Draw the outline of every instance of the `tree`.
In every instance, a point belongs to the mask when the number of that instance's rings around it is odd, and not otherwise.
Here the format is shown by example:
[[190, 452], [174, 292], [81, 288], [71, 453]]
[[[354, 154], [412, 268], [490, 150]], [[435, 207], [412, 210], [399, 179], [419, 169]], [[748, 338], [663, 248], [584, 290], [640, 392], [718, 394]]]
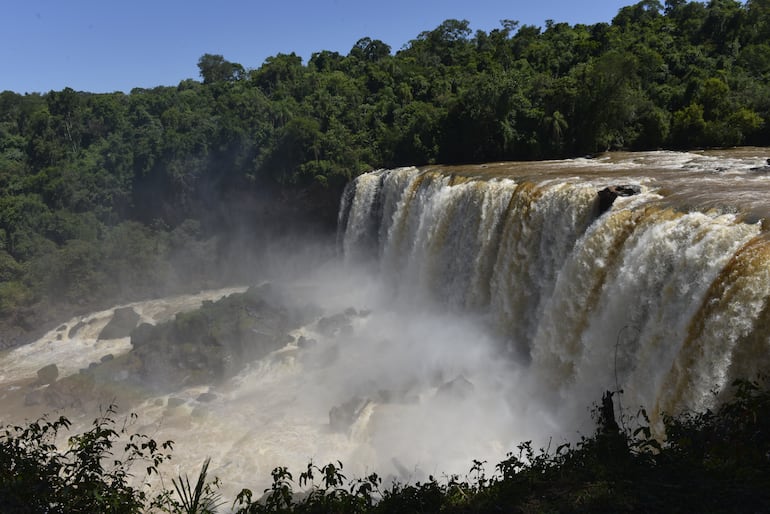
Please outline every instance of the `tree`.
[[198, 65], [200, 75], [203, 79], [204, 84], [209, 84], [219, 82], [223, 82], [239, 80], [244, 75], [244, 69], [242, 65], [225, 60], [222, 55], [206, 53], [199, 58]]
[[372, 40], [369, 36], [358, 40], [351, 50], [349, 55], [357, 58], [371, 62], [376, 62], [391, 54], [391, 47], [380, 40]]

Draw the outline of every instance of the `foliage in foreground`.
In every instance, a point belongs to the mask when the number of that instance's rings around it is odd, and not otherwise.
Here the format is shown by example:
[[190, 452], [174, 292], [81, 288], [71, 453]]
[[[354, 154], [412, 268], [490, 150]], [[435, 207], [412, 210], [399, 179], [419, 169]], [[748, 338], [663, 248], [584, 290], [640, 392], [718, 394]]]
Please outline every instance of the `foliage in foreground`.
[[[537, 450], [528, 442], [522, 443], [488, 473], [485, 462], [474, 461], [467, 476], [430, 477], [426, 482], [385, 484], [377, 474], [348, 480], [339, 461], [322, 467], [310, 463], [296, 480], [288, 468], [280, 467], [272, 471], [273, 483], [260, 497], [245, 488], [231, 505], [238, 514], [296, 513], [550, 512], [770, 512], [770, 392], [765, 381], [738, 381], [734, 385], [732, 398], [714, 410], [664, 417], [665, 442], [654, 438], [643, 409], [632, 419], [624, 419], [623, 428], [616, 424], [610, 392], [595, 410], [597, 432], [573, 444]], [[208, 460], [204, 464], [193, 486], [187, 476], [173, 480], [174, 491], [166, 490], [150, 501], [145, 492], [127, 485], [128, 467], [133, 461], [147, 460], [147, 474], [157, 472], [156, 466], [168, 458], [169, 443], [159, 446], [143, 436], [131, 436], [124, 460], [114, 460], [114, 467], [102, 467], [105, 461], [113, 462], [112, 449], [118, 435], [109, 412], [87, 433], [70, 439], [70, 450], [60, 454], [50, 442], [58, 431], [70, 425], [64, 417], [54, 422], [38, 421], [26, 428], [9, 426], [0, 437], [0, 507], [3, 512], [141, 512], [150, 509], [184, 513], [212, 513], [222, 505], [217, 479], [208, 480]]]
[[[62, 451], [56, 446], [58, 436], [72, 425], [64, 416], [52, 421], [44, 418], [25, 426], [6, 426], [0, 435], [0, 511], [7, 514], [20, 513], [131, 513], [143, 511], [148, 499], [146, 492], [131, 485], [130, 469], [135, 462], [144, 464], [147, 476], [157, 473], [159, 465], [170, 458], [173, 443], [169, 441], [159, 444], [145, 435], [127, 433], [127, 424], [119, 426], [115, 419], [116, 407], [110, 406], [105, 413], [94, 421], [91, 429], [68, 439], [67, 449]], [[117, 452], [119, 441], [126, 438], [122, 453]]]

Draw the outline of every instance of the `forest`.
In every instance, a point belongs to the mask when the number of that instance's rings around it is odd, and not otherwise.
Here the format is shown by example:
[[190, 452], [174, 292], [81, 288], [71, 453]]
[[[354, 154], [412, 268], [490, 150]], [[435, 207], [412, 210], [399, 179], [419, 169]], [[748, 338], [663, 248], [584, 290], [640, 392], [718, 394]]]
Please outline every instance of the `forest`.
[[277, 54], [253, 69], [211, 53], [199, 57], [200, 80], [185, 79], [176, 86], [102, 94], [65, 90], [34, 94], [0, 92], [0, 348], [20, 344], [62, 317], [97, 305], [237, 280], [238, 266], [222, 266], [232, 254], [259, 253], [268, 239], [296, 232], [331, 234], [335, 228], [337, 206], [345, 183], [361, 172], [382, 167], [564, 158], [614, 150], [686, 149], [770, 144], [770, 0], [692, 2], [645, 0], [621, 9], [609, 24], [575, 25], [548, 20], [542, 28], [504, 19], [497, 30], [472, 32], [468, 21], [449, 19], [395, 50], [382, 41], [365, 38], [353, 43], [348, 54], [318, 51], [305, 63], [295, 54]]

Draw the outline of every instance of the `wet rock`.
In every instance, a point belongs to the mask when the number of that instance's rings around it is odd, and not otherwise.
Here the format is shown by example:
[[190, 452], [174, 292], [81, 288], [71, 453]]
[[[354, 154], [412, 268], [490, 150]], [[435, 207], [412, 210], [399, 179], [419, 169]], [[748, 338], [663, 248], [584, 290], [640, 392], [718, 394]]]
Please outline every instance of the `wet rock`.
[[208, 416], [209, 415], [209, 411], [208, 409], [201, 406], [197, 406], [190, 412], [190, 416], [193, 418], [204, 418]]
[[155, 335], [155, 326], [147, 323], [142, 323], [133, 330], [130, 335], [132, 347], [137, 348], [146, 344], [152, 340]]
[[175, 408], [185, 404], [186, 402], [184, 399], [176, 397], [169, 397], [167, 401], [167, 407], [170, 408]]
[[36, 406], [40, 405], [44, 403], [44, 398], [42, 390], [35, 390], [26, 395], [24, 401], [24, 406]]
[[99, 334], [97, 340], [115, 339], [128, 337], [139, 321], [140, 317], [133, 308], [129, 307], [115, 309], [112, 318]]
[[204, 403], [208, 403], [213, 401], [217, 399], [217, 395], [213, 393], [207, 392], [208, 393], [203, 393], [199, 395], [196, 399], [198, 402]]
[[758, 167], [754, 167], [750, 168], [750, 171], [755, 172], [766, 173], [770, 172], [770, 158], [769, 158], [767, 159], [766, 160], [766, 165]]
[[618, 196], [626, 197], [635, 195], [641, 193], [641, 187], [637, 185], [617, 185], [613, 186], [609, 186], [597, 192], [598, 198], [598, 216], [609, 210]]
[[46, 385], [54, 383], [57, 379], [59, 374], [58, 367], [54, 364], [50, 364], [45, 366], [37, 371], [37, 384]]
[[54, 384], [42, 391], [47, 405], [56, 409], [82, 406], [85, 403], [92, 400], [95, 383], [94, 375], [89, 373], [87, 374], [79, 374], [66, 377], [58, 381]]
[[344, 432], [348, 431], [358, 418], [369, 403], [370, 399], [359, 397], [354, 397], [341, 405], [332, 407], [329, 412], [329, 423], [332, 430], [339, 432]]
[[291, 313], [280, 302], [269, 287], [251, 288], [244, 293], [236, 293], [215, 302], [203, 302], [201, 309], [177, 314], [173, 320], [156, 326], [141, 324], [131, 332], [132, 356], [138, 363], [136, 370], [137, 377], [145, 381], [148, 377], [159, 387], [215, 383], [236, 373], [251, 361], [262, 358], [286, 345], [293, 338], [288, 335], [293, 326]]
[[315, 346], [318, 344], [316, 340], [311, 338], [307, 338], [303, 336], [301, 336], [297, 339], [297, 343], [296, 343], [298, 348], [303, 349], [310, 348]]
[[337, 314], [319, 319], [316, 326], [319, 333], [327, 337], [334, 337], [347, 330], [352, 328], [349, 317], [343, 313]]
[[68, 334], [68, 338], [72, 338], [87, 324], [82, 320], [78, 322], [69, 330]]
[[472, 395], [476, 387], [468, 380], [464, 376], [460, 375], [454, 379], [439, 386], [437, 393], [437, 397], [460, 399], [465, 399]]

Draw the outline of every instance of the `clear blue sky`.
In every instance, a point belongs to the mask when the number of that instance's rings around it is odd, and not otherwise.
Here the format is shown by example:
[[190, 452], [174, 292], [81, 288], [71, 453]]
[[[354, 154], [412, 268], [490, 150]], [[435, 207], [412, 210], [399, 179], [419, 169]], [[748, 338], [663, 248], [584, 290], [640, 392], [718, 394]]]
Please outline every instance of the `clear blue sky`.
[[71, 87], [76, 90], [96, 92], [129, 91], [134, 87], [174, 85], [187, 78], [199, 79], [197, 61], [203, 53], [219, 54], [248, 68], [258, 68], [268, 56], [295, 51], [306, 63], [312, 52], [330, 50], [346, 54], [358, 39], [365, 37], [382, 40], [396, 51], [421, 32], [435, 28], [446, 18], [467, 19], [474, 31], [500, 28], [500, 19], [513, 19], [525, 24], [542, 26], [547, 19], [571, 24], [610, 21], [621, 7], [637, 3], [631, 0], [318, 0], [205, 0], [4, 0], [0, 20], [0, 91], [43, 92]]

